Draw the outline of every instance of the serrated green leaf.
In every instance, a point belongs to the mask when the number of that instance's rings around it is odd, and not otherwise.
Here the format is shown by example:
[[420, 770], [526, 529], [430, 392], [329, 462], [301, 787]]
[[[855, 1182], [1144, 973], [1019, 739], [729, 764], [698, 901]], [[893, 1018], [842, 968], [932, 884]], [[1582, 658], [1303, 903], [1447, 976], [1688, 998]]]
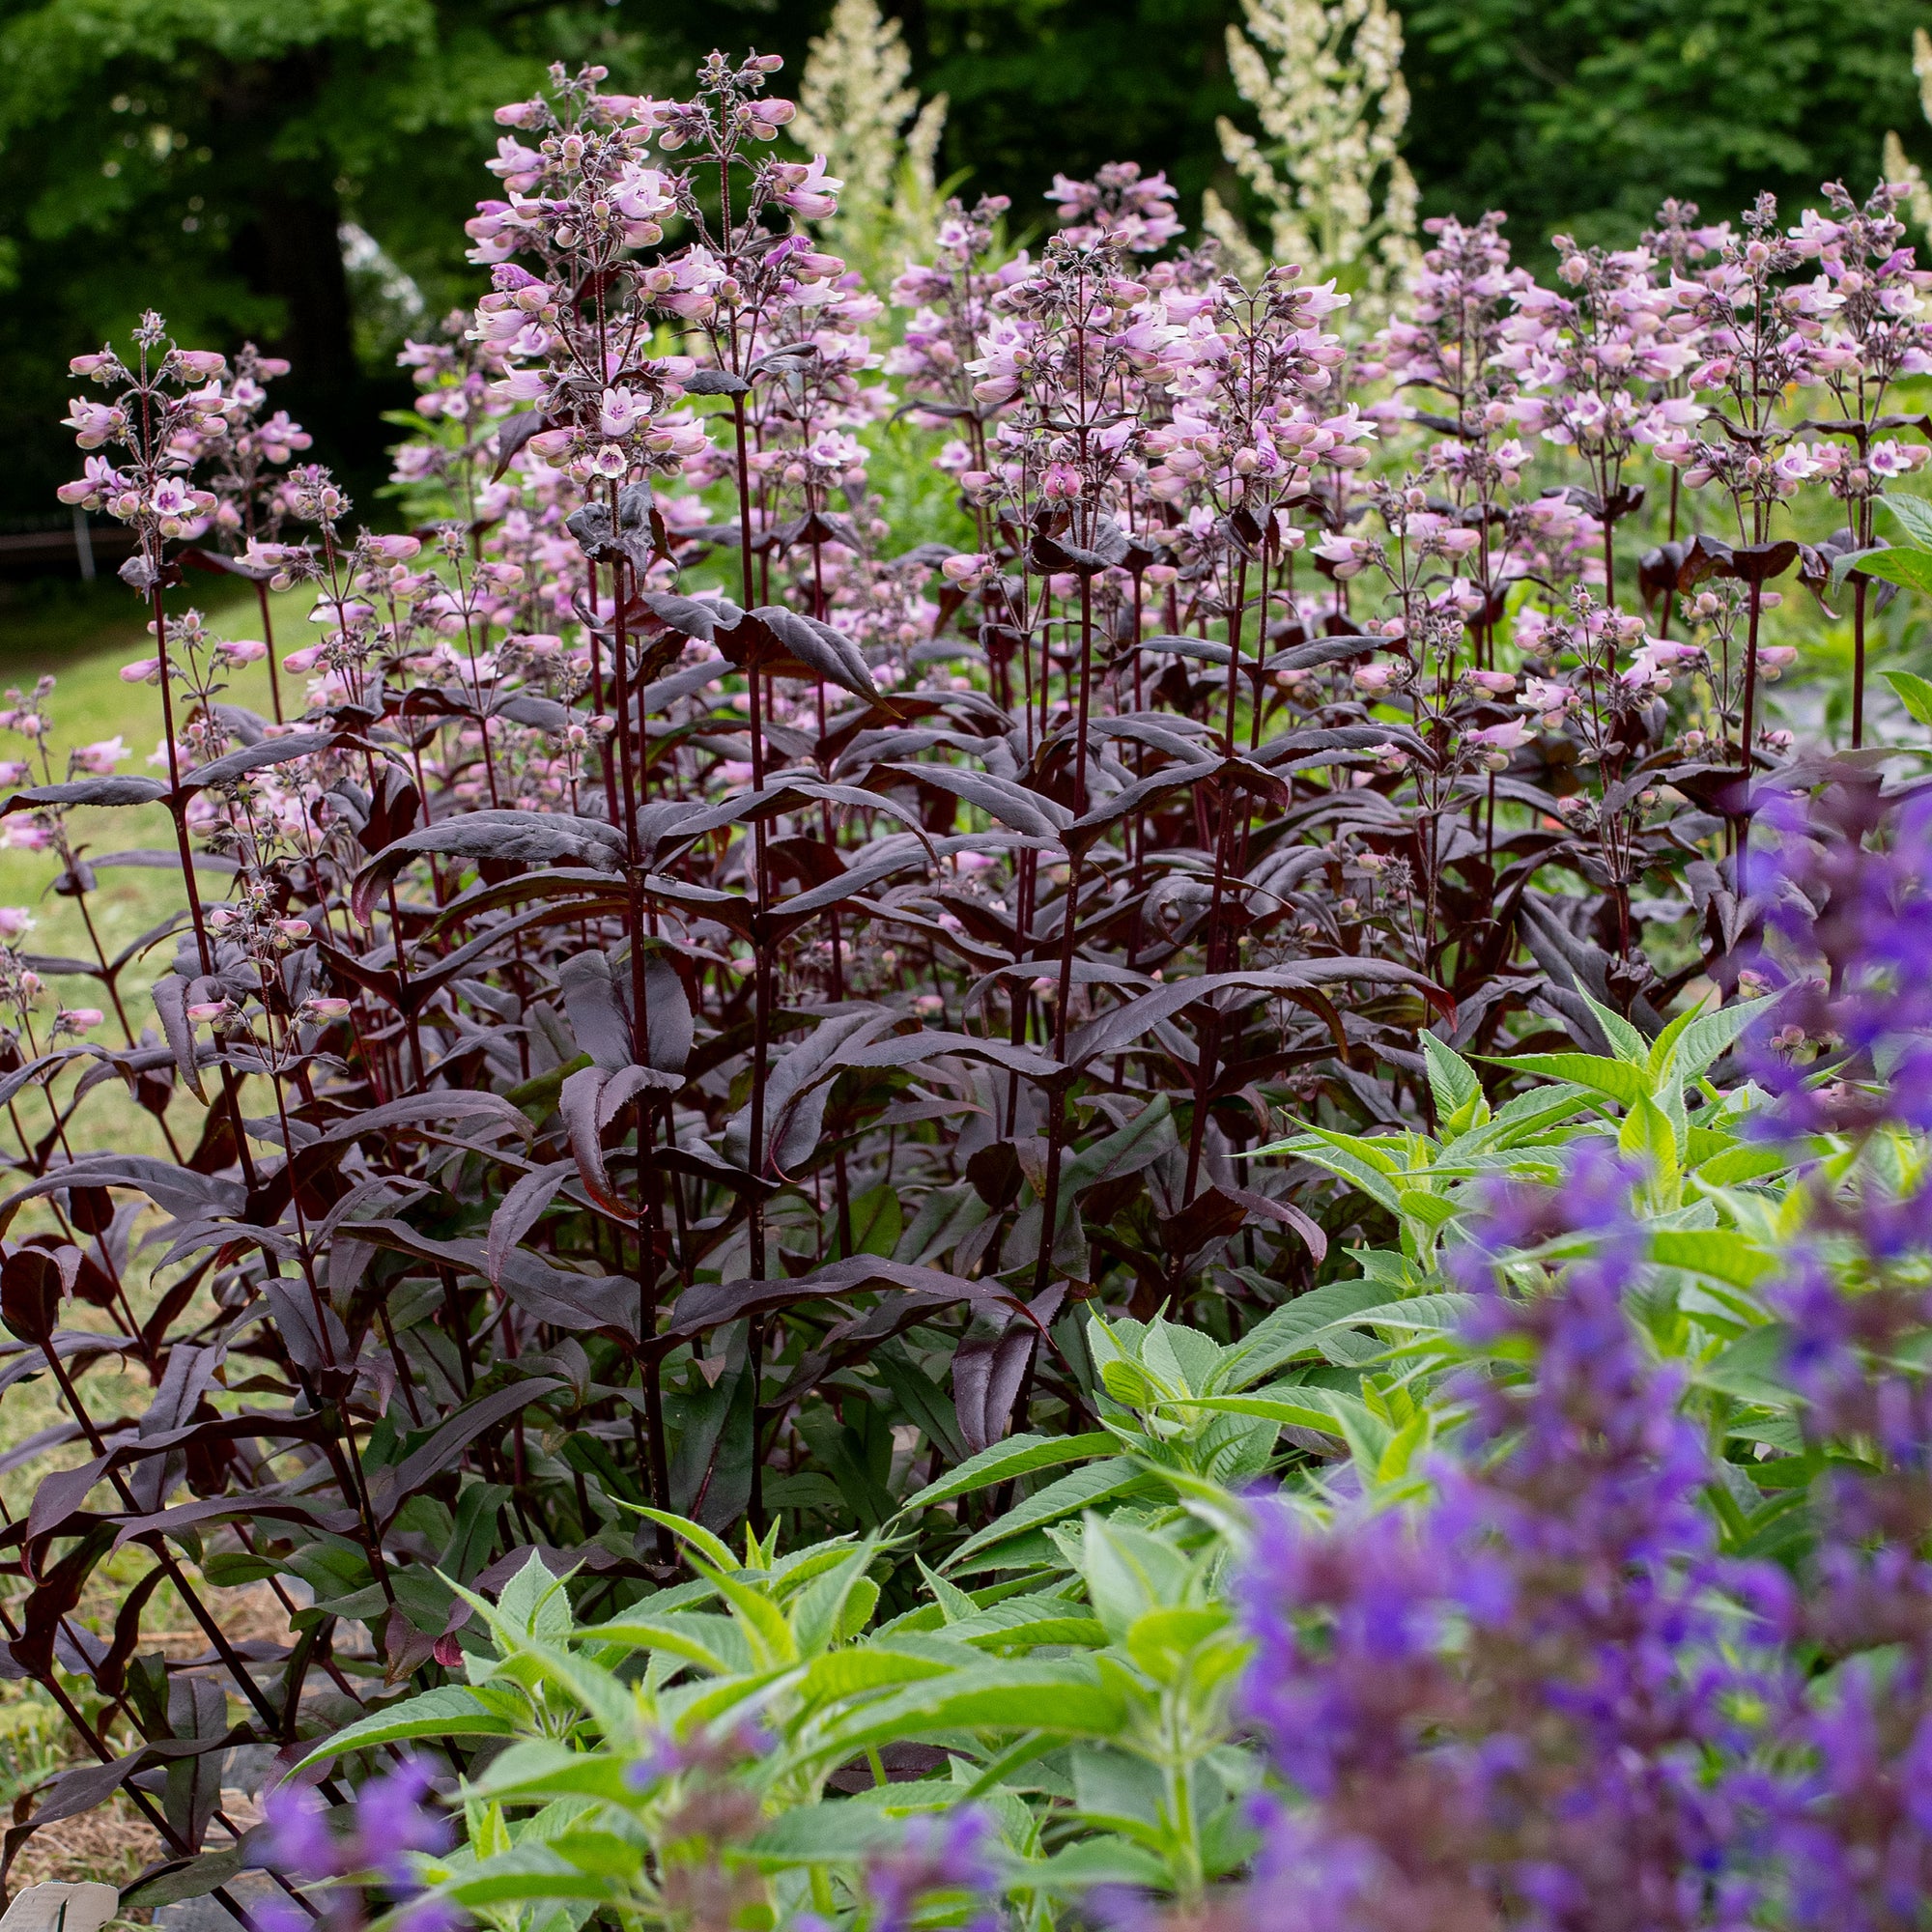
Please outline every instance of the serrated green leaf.
[[1236, 1391], [1249, 1386], [1313, 1346], [1308, 1338], [1361, 1311], [1388, 1300], [1386, 1291], [1378, 1283], [1360, 1279], [1325, 1285], [1296, 1298], [1264, 1318], [1236, 1348], [1236, 1354], [1223, 1366], [1221, 1379], [1225, 1387]]
[[1119, 1494], [1146, 1479], [1136, 1465], [1126, 1458], [1115, 1457], [1069, 1473], [1017, 1504], [1012, 1510], [973, 1536], [948, 1558], [942, 1570], [953, 1570], [975, 1554], [1030, 1530], [1076, 1513], [1096, 1502]]
[[621, 1645], [647, 1651], [661, 1651], [686, 1659], [718, 1675], [739, 1674], [753, 1669], [753, 1654], [741, 1625], [730, 1617], [707, 1613], [668, 1612], [653, 1615], [648, 1601], [604, 1623], [579, 1632], [580, 1641]]
[[516, 1728], [508, 1718], [485, 1705], [468, 1686], [443, 1686], [417, 1695], [348, 1725], [304, 1756], [295, 1768], [297, 1772], [342, 1753], [422, 1737], [452, 1736], [511, 1736]]
[[1886, 492], [1879, 497], [1880, 503], [1904, 530], [1913, 545], [1922, 550], [1932, 551], [1932, 500], [1903, 492]]
[[1658, 1230], [1651, 1236], [1652, 1257], [1659, 1264], [1707, 1275], [1735, 1287], [1749, 1288], [1779, 1267], [1778, 1258], [1751, 1245], [1744, 1236], [1733, 1230]]
[[1858, 566], [1867, 575], [1921, 593], [1932, 591], [1932, 552], [1912, 548], [1888, 548], [1866, 554]]
[[835, 1801], [789, 1809], [764, 1826], [742, 1854], [766, 1871], [830, 1863], [856, 1863], [895, 1848], [903, 1838], [903, 1826], [878, 1809]]
[[1514, 1068], [1590, 1089], [1627, 1107], [1648, 1093], [1651, 1084], [1644, 1067], [1633, 1062], [1573, 1052], [1510, 1056], [1487, 1056]]
[[1431, 1032], [1425, 1031], [1419, 1036], [1424, 1052], [1439, 1127], [1446, 1141], [1481, 1122], [1488, 1117], [1487, 1103], [1476, 1069], [1461, 1055]]
[[1932, 681], [1914, 673], [1900, 670], [1889, 670], [1880, 673], [1891, 687], [1912, 719], [1918, 724], [1932, 726]]
[[1013, 1436], [975, 1455], [935, 1484], [919, 1491], [909, 1497], [901, 1513], [924, 1508], [1048, 1467], [1108, 1454], [1119, 1447], [1113, 1436], [1101, 1431], [1072, 1436], [1049, 1438], [1030, 1435]]
[[1613, 1052], [1618, 1059], [1634, 1065], [1644, 1066], [1649, 1061], [1650, 1041], [1629, 1020], [1598, 1001], [1585, 990], [1579, 989], [1581, 996], [1610, 1042]]
[[1643, 1164], [1646, 1174], [1661, 1187], [1668, 1186], [1679, 1171], [1678, 1146], [1674, 1129], [1663, 1110], [1647, 1094], [1641, 1094], [1631, 1107], [1618, 1136], [1619, 1150], [1625, 1155]]
[[1695, 1080], [1723, 1055], [1757, 1016], [1774, 1005], [1780, 996], [1776, 994], [1741, 1002], [1697, 1015], [1686, 1029], [1680, 1042], [1677, 1058], [1680, 1077], [1688, 1083]]
[[850, 1723], [839, 1726], [823, 1748], [845, 1755], [867, 1743], [904, 1737], [907, 1733], [946, 1729], [1044, 1731], [1065, 1738], [1115, 1736], [1128, 1718], [1122, 1692], [1102, 1681], [1092, 1663], [1076, 1658], [1052, 1662], [1007, 1660], [895, 1693], [856, 1714]]
[[1789, 1150], [1775, 1145], [1745, 1143], [1733, 1145], [1715, 1153], [1691, 1171], [1698, 1181], [1716, 1187], [1731, 1186], [1786, 1171], [1793, 1163]]

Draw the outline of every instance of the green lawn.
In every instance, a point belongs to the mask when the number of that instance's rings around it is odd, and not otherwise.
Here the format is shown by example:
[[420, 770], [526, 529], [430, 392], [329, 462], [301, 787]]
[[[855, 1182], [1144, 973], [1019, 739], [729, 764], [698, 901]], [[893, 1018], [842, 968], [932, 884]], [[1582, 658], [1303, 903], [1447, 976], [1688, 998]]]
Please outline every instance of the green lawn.
[[[93, 585], [38, 585], [0, 606], [0, 687], [27, 693], [44, 672], [58, 681], [43, 711], [51, 720], [56, 777], [64, 777], [67, 748], [120, 735], [130, 749], [122, 773], [156, 774], [147, 761], [162, 741], [158, 688], [121, 681], [121, 667], [153, 651], [143, 608], [132, 593], [112, 581]], [[93, 952], [79, 905], [49, 891], [59, 867], [47, 853], [0, 849], [0, 905], [26, 907], [38, 922], [21, 950], [43, 954], [91, 958]], [[180, 878], [170, 871], [120, 867], [101, 871], [86, 909], [109, 959], [185, 905]], [[105, 1148], [160, 1154], [168, 1151], [156, 1122], [115, 1083], [95, 1090], [70, 1133], [73, 1149]], [[95, 855], [136, 848], [173, 849], [173, 830], [166, 810], [153, 808], [75, 810], [69, 821], [78, 843]], [[262, 628], [252, 588], [202, 577], [169, 596], [171, 614], [194, 605], [219, 636], [258, 637]], [[150, 954], [128, 963], [121, 984], [128, 1018], [136, 1033], [154, 1024], [149, 988], [173, 952], [165, 938]], [[271, 600], [277, 657], [311, 639], [306, 593], [295, 592]], [[271, 716], [267, 664], [258, 663], [232, 676], [226, 700]], [[199, 1139], [205, 1115], [194, 1096], [180, 1091], [170, 1110], [170, 1124], [185, 1151]], [[52, 982], [66, 1005], [108, 1007], [98, 980], [75, 977]], [[46, 1115], [39, 1097], [24, 1094], [16, 1106], [29, 1134], [44, 1131]], [[0, 758], [25, 755], [25, 741], [14, 733], [0, 733]], [[299, 712], [302, 681], [282, 675], [284, 701]], [[120, 1031], [110, 1009], [96, 1039], [117, 1041]], [[52, 1009], [52, 999], [44, 999], [36, 1025]]]

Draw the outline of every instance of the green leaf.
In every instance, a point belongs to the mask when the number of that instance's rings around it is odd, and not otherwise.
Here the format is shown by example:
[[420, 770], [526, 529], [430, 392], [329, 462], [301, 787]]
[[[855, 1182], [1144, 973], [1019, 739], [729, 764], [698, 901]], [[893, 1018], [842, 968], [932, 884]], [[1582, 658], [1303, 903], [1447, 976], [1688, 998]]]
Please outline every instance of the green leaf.
[[1083, 1526], [1082, 1554], [1087, 1592], [1096, 1616], [1116, 1641], [1122, 1640], [1136, 1620], [1147, 1611], [1182, 1605], [1192, 1571], [1188, 1559], [1178, 1548], [1159, 1537], [1126, 1523], [1110, 1523], [1089, 1513]]
[[839, 1564], [810, 1580], [790, 1604], [788, 1614], [799, 1657], [812, 1659], [843, 1635], [849, 1612], [862, 1605], [867, 1614], [877, 1600], [875, 1585], [867, 1596], [866, 1572], [877, 1554], [876, 1546], [868, 1541], [855, 1548]]
[[1740, 1002], [1696, 1015], [1686, 1029], [1679, 1044], [1678, 1063], [1680, 1079], [1692, 1082], [1729, 1049], [1751, 1022], [1782, 996], [1776, 994], [1756, 999]]
[[444, 1686], [419, 1694], [347, 1726], [312, 1750], [293, 1769], [297, 1772], [347, 1752], [420, 1737], [460, 1736], [510, 1736], [516, 1728], [507, 1718], [487, 1706], [466, 1686]]
[[1100, 1886], [1127, 1887], [1154, 1893], [1166, 1889], [1171, 1878], [1165, 1861], [1153, 1852], [1122, 1836], [1102, 1835], [1084, 1839], [1043, 1861], [1021, 1867], [1013, 1880], [1014, 1887], [1043, 1892], [1057, 1898], [1080, 1901]]
[[549, 1902], [566, 1897], [602, 1902], [612, 1893], [609, 1880], [578, 1869], [547, 1847], [533, 1844], [502, 1852], [438, 1888], [437, 1895], [466, 1908], [528, 1900]]
[[710, 1563], [727, 1574], [735, 1574], [743, 1567], [728, 1546], [702, 1525], [681, 1516], [645, 1506], [634, 1506], [637, 1512], [652, 1521], [669, 1529], [687, 1543]]
[[946, 1627], [946, 1637], [984, 1650], [1059, 1645], [1100, 1647], [1108, 1641], [1107, 1630], [1079, 1605], [1065, 1599], [1037, 1595], [1023, 1595], [1006, 1599]]
[[1076, 1513], [1099, 1501], [1126, 1491], [1144, 1480], [1141, 1470], [1127, 1458], [1115, 1457], [1072, 1472], [1018, 1503], [1012, 1510], [967, 1540], [941, 1567], [951, 1572], [980, 1550], [989, 1548], [1026, 1531]]
[[899, 1650], [869, 1646], [828, 1653], [813, 1661], [799, 1687], [802, 1701], [809, 1709], [847, 1699], [871, 1691], [943, 1676], [956, 1666]]
[[849, 1204], [855, 1254], [890, 1257], [897, 1245], [902, 1230], [902, 1210], [897, 1192], [889, 1185], [881, 1184], [867, 1191]]
[[1859, 566], [1865, 574], [1920, 592], [1932, 592], [1932, 552], [1907, 548], [1889, 548], [1866, 554]]
[[1438, 1122], [1445, 1139], [1478, 1123], [1487, 1116], [1487, 1107], [1479, 1077], [1470, 1063], [1434, 1034], [1425, 1030], [1419, 1037], [1428, 1065], [1428, 1074]]
[[1236, 1390], [1247, 1387], [1303, 1352], [1315, 1352], [1314, 1335], [1387, 1299], [1386, 1291], [1377, 1283], [1359, 1279], [1328, 1284], [1301, 1295], [1263, 1319], [1240, 1343], [1221, 1378], [1224, 1386]]
[[1932, 682], [1919, 675], [1905, 671], [1889, 670], [1880, 673], [1891, 687], [1912, 719], [1918, 724], [1932, 726]]
[[497, 1614], [515, 1631], [554, 1642], [569, 1636], [573, 1619], [564, 1581], [550, 1571], [534, 1549], [498, 1594]]
[[1632, 1062], [1574, 1052], [1505, 1057], [1486, 1056], [1517, 1069], [1588, 1088], [1628, 1107], [1650, 1091], [1650, 1081], [1643, 1065]]
[[1932, 500], [1913, 495], [1887, 492], [1878, 500], [1903, 528], [1914, 546], [1932, 552]]
[[1398, 1193], [1398, 1206], [1405, 1218], [1422, 1223], [1430, 1229], [1438, 1228], [1455, 1217], [1458, 1210], [1455, 1204], [1441, 1196], [1421, 1189], [1406, 1188]]
[[619, 1645], [681, 1657], [717, 1675], [742, 1674], [753, 1668], [752, 1648], [741, 1625], [729, 1617], [704, 1613], [666, 1612], [653, 1616], [649, 1600], [605, 1623], [579, 1631], [580, 1641]]
[[1732, 1145], [1716, 1153], [1692, 1170], [1694, 1178], [1701, 1183], [1719, 1187], [1734, 1185], [1786, 1171], [1794, 1162], [1789, 1149], [1772, 1145], [1746, 1143]]
[[1197, 1399], [1192, 1406], [1216, 1411], [1256, 1416], [1286, 1426], [1296, 1426], [1346, 1438], [1350, 1426], [1360, 1428], [1375, 1419], [1361, 1399], [1337, 1390], [1290, 1384], [1255, 1395]]
[[1882, 551], [1887, 546], [1872, 546], [1839, 553], [1833, 556], [1829, 580], [1830, 592], [1834, 598], [1842, 589], [1846, 578], [1854, 569], [1862, 570], [1866, 559]]
[[900, 1514], [932, 1506], [983, 1488], [992, 1487], [1036, 1470], [1108, 1454], [1119, 1446], [1112, 1435], [1101, 1431], [1066, 1437], [1049, 1438], [1027, 1435], [1010, 1437], [976, 1454], [937, 1483], [913, 1493]]
[[1680, 1171], [1676, 1136], [1667, 1115], [1647, 1094], [1639, 1096], [1630, 1110], [1618, 1137], [1619, 1151], [1642, 1163], [1647, 1174], [1660, 1186], [1668, 1186]]
[[1649, 1061], [1650, 1041], [1631, 1022], [1595, 999], [1585, 990], [1581, 996], [1605, 1032], [1618, 1059], [1638, 1066], [1645, 1065]]
[[823, 1752], [846, 1755], [866, 1743], [899, 1739], [910, 1733], [946, 1729], [1045, 1731], [1066, 1738], [1115, 1736], [1127, 1721], [1127, 1708], [1122, 1691], [1102, 1682], [1091, 1662], [1069, 1659], [1061, 1661], [1001, 1660], [980, 1670], [964, 1671], [900, 1691], [866, 1708], [828, 1738]]
[[1695, 1374], [1695, 1380], [1738, 1400], [1770, 1408], [1788, 1408], [1797, 1397], [1781, 1374], [1794, 1336], [1786, 1323], [1769, 1323], [1747, 1330]]
[[1659, 1264], [1707, 1275], [1732, 1286], [1747, 1289], [1779, 1267], [1778, 1258], [1750, 1245], [1743, 1235], [1733, 1230], [1658, 1230], [1651, 1236], [1652, 1257]]
[[781, 1870], [803, 1865], [862, 1862], [869, 1857], [895, 1849], [904, 1835], [902, 1824], [871, 1806], [834, 1801], [788, 1810], [765, 1825], [742, 1854], [765, 1870]]
[[512, 1803], [540, 1802], [566, 1797], [581, 1797], [620, 1804], [631, 1795], [624, 1781], [625, 1765], [613, 1751], [576, 1751], [554, 1740], [532, 1738], [513, 1744], [472, 1778], [468, 1790], [474, 1799]]

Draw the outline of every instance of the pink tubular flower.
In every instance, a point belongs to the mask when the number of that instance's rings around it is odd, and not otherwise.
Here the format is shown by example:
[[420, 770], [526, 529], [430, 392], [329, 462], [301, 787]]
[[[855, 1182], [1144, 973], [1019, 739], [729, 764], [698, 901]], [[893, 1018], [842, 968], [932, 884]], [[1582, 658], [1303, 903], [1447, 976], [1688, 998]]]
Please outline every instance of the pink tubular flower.
[[72, 399], [69, 415], [62, 422], [75, 431], [77, 445], [83, 449], [97, 449], [124, 426], [125, 419], [119, 408], [87, 399]]
[[24, 935], [35, 923], [28, 909], [23, 907], [0, 907], [0, 939], [14, 940]]
[[842, 181], [826, 175], [826, 156], [819, 155], [809, 165], [782, 164], [777, 172], [785, 185], [778, 197], [779, 201], [806, 219], [825, 219], [837, 213], [837, 194], [844, 185]]
[[1510, 753], [1531, 742], [1532, 735], [1525, 721], [1519, 717], [1498, 724], [1469, 731], [1464, 734], [1464, 744], [1479, 752], [1483, 763], [1492, 770], [1500, 771], [1508, 767]]
[[55, 1024], [56, 1030], [77, 1033], [86, 1031], [102, 1023], [104, 1016], [100, 1009], [89, 1008], [62, 1009], [57, 1015]]
[[131, 684], [140, 683], [159, 684], [160, 678], [160, 662], [158, 658], [150, 658], [131, 662], [122, 668], [119, 674], [121, 681]]
[[109, 775], [116, 765], [129, 755], [128, 749], [119, 735], [111, 739], [93, 742], [74, 751], [71, 755], [74, 766], [79, 770], [95, 775]]

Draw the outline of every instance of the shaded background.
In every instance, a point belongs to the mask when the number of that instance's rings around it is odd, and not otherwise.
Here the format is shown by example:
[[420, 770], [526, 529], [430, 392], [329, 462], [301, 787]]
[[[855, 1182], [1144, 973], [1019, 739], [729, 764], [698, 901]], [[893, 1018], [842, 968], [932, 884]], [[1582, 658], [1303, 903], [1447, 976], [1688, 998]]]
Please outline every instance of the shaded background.
[[[461, 221], [493, 184], [480, 165], [494, 148], [493, 105], [530, 92], [551, 59], [606, 61], [618, 87], [674, 94], [711, 45], [782, 52], [792, 87], [827, 0], [0, 0], [0, 531], [62, 522], [52, 490], [74, 471], [65, 358], [124, 330], [142, 306], [159, 307], [183, 342], [232, 350], [247, 335], [293, 357], [297, 372], [275, 393], [367, 500], [396, 432], [380, 419], [412, 394], [392, 366], [395, 344], [479, 287], [462, 260]], [[1875, 179], [1888, 128], [1923, 162], [1932, 155], [1910, 64], [1912, 29], [1932, 17], [1918, 0], [1425, 0], [1403, 7], [1414, 110], [1405, 149], [1430, 213], [1508, 209], [1519, 252], [1536, 268], [1553, 231], [1608, 242], [1632, 240], [1665, 193], [1698, 200], [1709, 217], [1733, 213], [1764, 186], [1794, 209], [1835, 175], [1861, 194]], [[1168, 170], [1191, 217], [1209, 183], [1238, 202], [1214, 135], [1216, 114], [1244, 115], [1228, 76], [1223, 37], [1239, 0], [885, 0], [901, 20], [922, 91], [951, 95], [941, 172], [964, 174], [962, 190], [1010, 193], [1018, 226], [1046, 215], [1040, 196], [1057, 169], [1081, 175], [1117, 156]]]

